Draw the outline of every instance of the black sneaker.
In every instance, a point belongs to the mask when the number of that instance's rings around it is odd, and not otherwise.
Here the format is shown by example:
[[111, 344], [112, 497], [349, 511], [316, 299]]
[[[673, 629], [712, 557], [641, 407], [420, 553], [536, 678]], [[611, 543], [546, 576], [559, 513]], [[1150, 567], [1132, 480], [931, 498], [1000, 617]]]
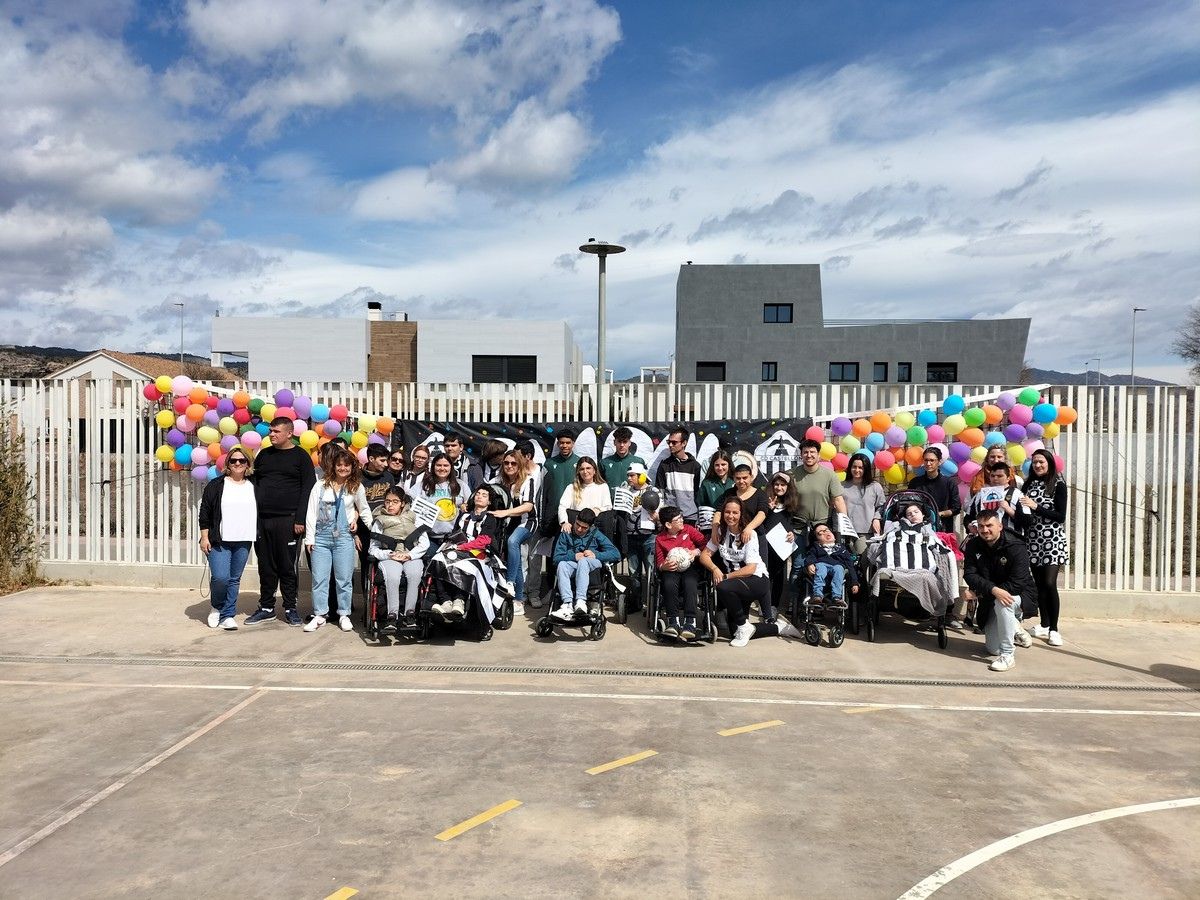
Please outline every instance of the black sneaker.
[[303, 625], [303, 621], [297, 610], [293, 609], [284, 610], [284, 620], [287, 625], [294, 627], [299, 627]]
[[396, 634], [398, 627], [398, 617], [394, 615], [388, 615], [382, 629], [382, 634], [389, 635]]
[[680, 630], [675, 619], [671, 619], [663, 630], [663, 635], [670, 637], [680, 637]]
[[255, 613], [245, 619], [243, 624], [247, 626], [251, 626], [270, 621], [276, 621], [276, 615], [274, 609], [269, 609], [259, 608]]

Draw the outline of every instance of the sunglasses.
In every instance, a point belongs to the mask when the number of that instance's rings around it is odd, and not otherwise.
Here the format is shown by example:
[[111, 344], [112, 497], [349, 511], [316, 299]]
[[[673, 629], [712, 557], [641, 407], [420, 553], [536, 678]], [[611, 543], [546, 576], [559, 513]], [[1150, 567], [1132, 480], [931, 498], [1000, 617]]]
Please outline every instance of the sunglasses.
[[404, 460], [403, 457], [398, 456], [394, 456], [389, 458], [389, 462], [403, 463]]
[[504, 468], [505, 467], [516, 467], [518, 463], [511, 461], [507, 461], [503, 463]]
[[679, 445], [684, 442], [679, 440], [674, 440], [668, 439], [667, 444], [671, 446]]
[[248, 460], [239, 458], [235, 459], [228, 460], [228, 464], [231, 466], [248, 466], [249, 464]]

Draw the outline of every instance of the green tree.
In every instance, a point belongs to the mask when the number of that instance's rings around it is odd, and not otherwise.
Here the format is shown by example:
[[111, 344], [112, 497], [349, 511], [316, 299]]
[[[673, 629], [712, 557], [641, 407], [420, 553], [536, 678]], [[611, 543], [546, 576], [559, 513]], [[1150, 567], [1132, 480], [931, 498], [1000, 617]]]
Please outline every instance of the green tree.
[[1172, 346], [1173, 351], [1191, 364], [1190, 375], [1194, 381], [1200, 382], [1200, 304], [1196, 304], [1189, 309]]
[[0, 407], [0, 593], [11, 592], [38, 580], [38, 540], [35, 521], [32, 514], [33, 486], [25, 462], [25, 440], [12, 409]]

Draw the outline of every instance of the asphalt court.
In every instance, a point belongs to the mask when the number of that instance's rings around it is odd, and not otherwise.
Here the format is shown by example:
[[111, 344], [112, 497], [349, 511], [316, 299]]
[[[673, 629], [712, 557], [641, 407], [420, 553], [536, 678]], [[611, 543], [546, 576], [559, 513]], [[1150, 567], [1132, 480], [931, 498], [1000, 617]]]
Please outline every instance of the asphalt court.
[[[1200, 733], [1199, 628], [1141, 623], [1079, 623], [1069, 657], [1038, 647], [1019, 653], [1017, 673], [1038, 684], [1051, 675], [1074, 688], [988, 687], [968, 641], [930, 667], [914, 636], [875, 646], [849, 638], [837, 651], [772, 638], [736, 652], [724, 643], [645, 659], [641, 637], [613, 625], [603, 642], [539, 644], [518, 626], [483, 646], [464, 640], [386, 651], [424, 664], [508, 662], [617, 671], [634, 661], [657, 670], [844, 675], [848, 679], [895, 671], [965, 682], [938, 685], [793, 682], [657, 676], [363, 670], [382, 655], [357, 637], [324, 629], [308, 641], [283, 625], [225, 635], [210, 632], [188, 615], [188, 592], [114, 596], [89, 591], [39, 597], [30, 593], [0, 599], [0, 716], [5, 723], [0, 745], [0, 881], [6, 895], [327, 897], [342, 889], [360, 896], [705, 896], [898, 897], [954, 861], [1032, 828], [1099, 811], [1200, 795], [1194, 747]], [[1193, 859], [1200, 842], [1200, 806], [1151, 810], [1081, 825], [1010, 848], [939, 886], [933, 896], [1200, 896]], [[52, 634], [36, 627], [47, 598], [72, 606]], [[130, 609], [128, 641], [111, 625], [122, 602]], [[63, 652], [72, 634], [97, 636]]]

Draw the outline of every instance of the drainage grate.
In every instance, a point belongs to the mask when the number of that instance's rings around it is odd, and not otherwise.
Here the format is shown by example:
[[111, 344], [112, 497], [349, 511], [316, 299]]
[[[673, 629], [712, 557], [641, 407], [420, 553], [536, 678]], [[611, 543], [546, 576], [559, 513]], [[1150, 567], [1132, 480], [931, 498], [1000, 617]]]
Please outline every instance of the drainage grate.
[[995, 688], [1035, 690], [1065, 690], [1152, 693], [1199, 693], [1200, 686], [1002, 681], [872, 677], [763, 673], [734, 673], [633, 669], [578, 668], [543, 666], [446, 664], [396, 664], [341, 662], [257, 660], [226, 660], [202, 658], [87, 656], [34, 656], [0, 655], [0, 663], [27, 664], [66, 664], [225, 669], [438, 673], [456, 674], [559, 675], [591, 677], [659, 678], [702, 680], [888, 686]]

